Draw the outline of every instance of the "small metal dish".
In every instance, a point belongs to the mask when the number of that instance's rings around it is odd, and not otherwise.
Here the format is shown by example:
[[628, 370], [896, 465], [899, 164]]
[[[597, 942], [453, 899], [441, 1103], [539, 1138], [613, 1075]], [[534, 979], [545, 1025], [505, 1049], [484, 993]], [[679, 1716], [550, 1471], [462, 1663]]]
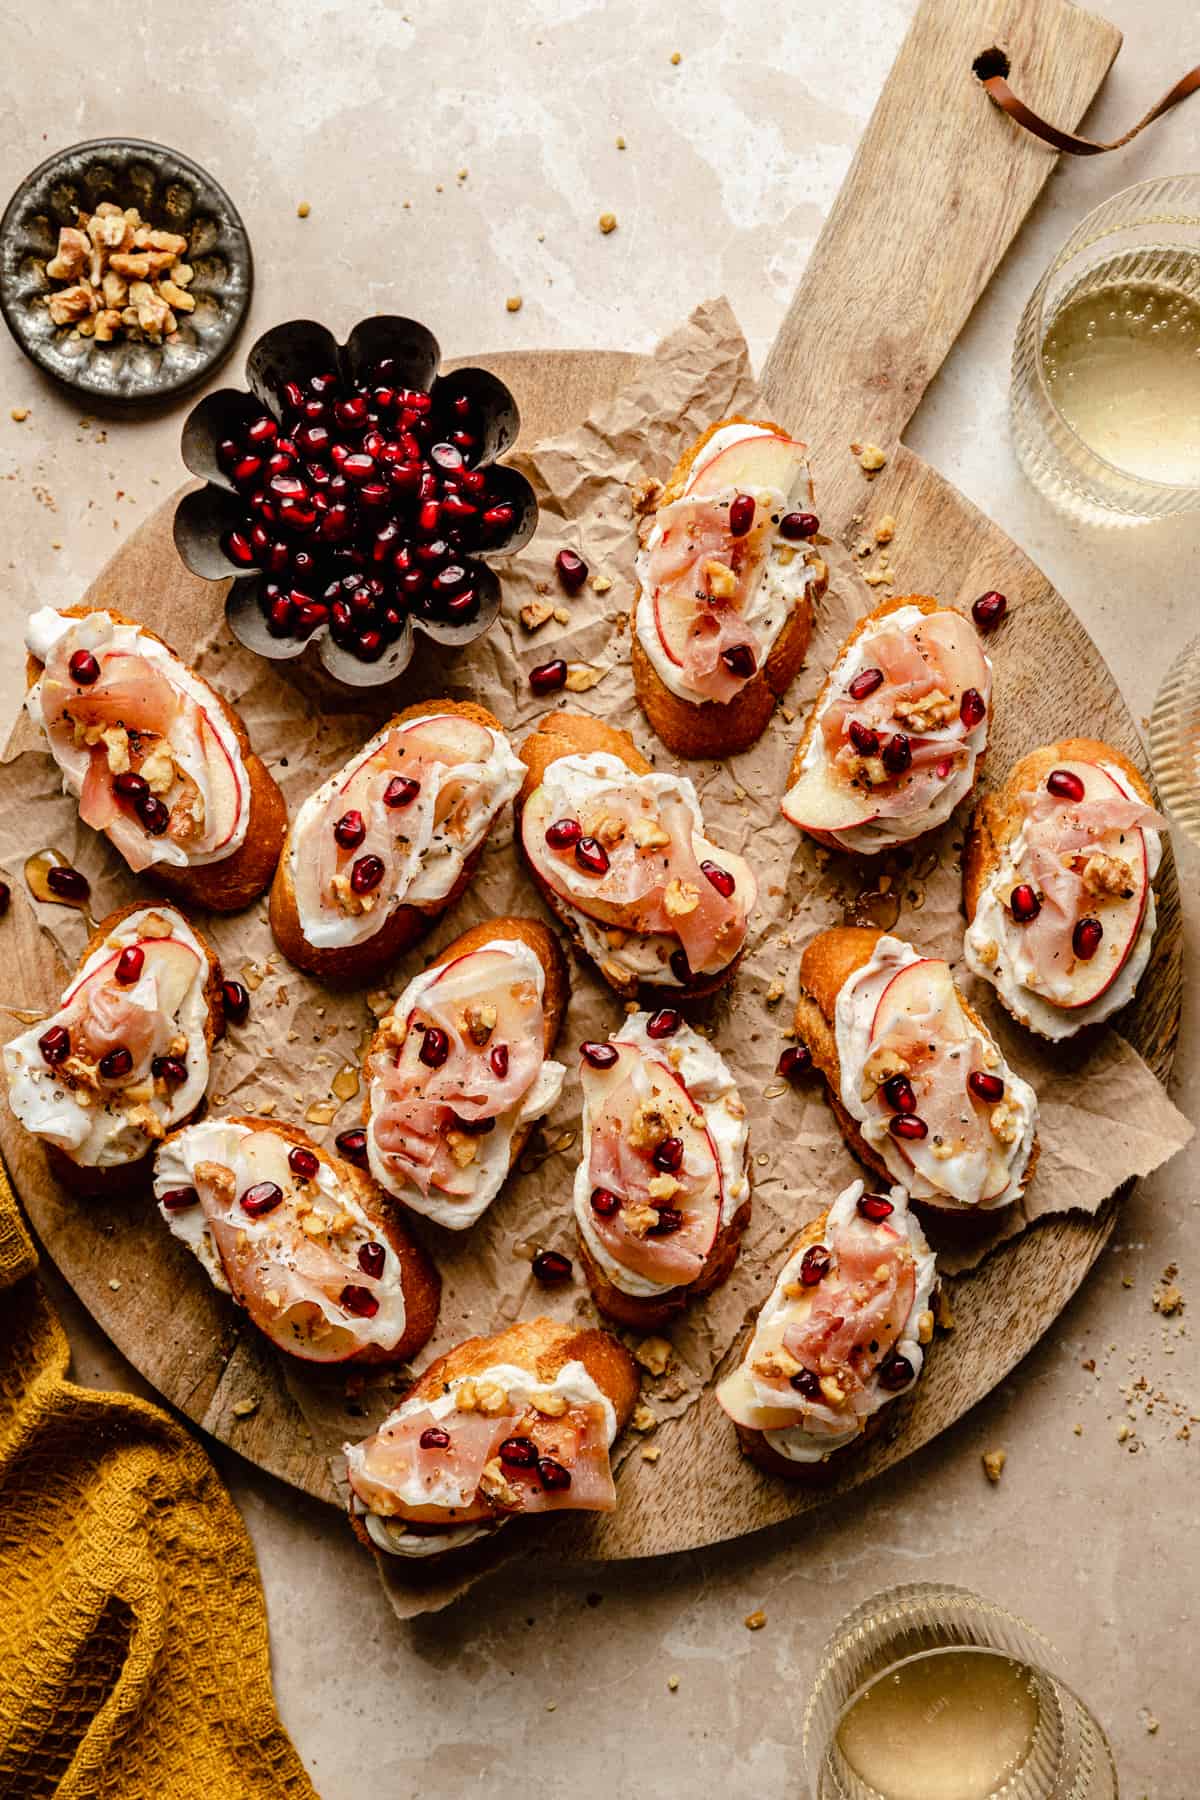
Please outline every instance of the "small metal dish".
[[[156, 143], [129, 138], [100, 138], [52, 154], [21, 183], [0, 220], [0, 310], [18, 346], [46, 373], [93, 401], [129, 405], [148, 403], [187, 390], [211, 375], [229, 353], [246, 314], [253, 284], [252, 255], [246, 229], [228, 194], [205, 170], [181, 153]], [[45, 271], [57, 251], [59, 228], [106, 200], [137, 209], [148, 223], [188, 237], [196, 311], [182, 316], [172, 340], [158, 345], [119, 338], [107, 344], [73, 334], [73, 327], [53, 324], [46, 302], [55, 285]]]
[[[185, 466], [206, 485], [181, 497], [175, 512], [174, 541], [182, 559], [194, 573], [211, 580], [234, 578], [226, 602], [226, 620], [239, 642], [269, 660], [283, 663], [303, 656], [311, 644], [323, 668], [343, 685], [361, 689], [379, 687], [396, 678], [411, 662], [418, 632], [446, 649], [459, 649], [485, 635], [500, 612], [500, 579], [488, 565], [491, 558], [513, 554], [533, 536], [538, 520], [537, 499], [526, 477], [498, 461], [519, 435], [519, 411], [511, 392], [499, 378], [483, 368], [463, 368], [439, 376], [440, 346], [426, 326], [398, 316], [376, 316], [357, 323], [343, 346], [325, 326], [303, 319], [278, 325], [257, 340], [246, 359], [246, 390], [222, 389], [201, 399], [184, 422], [181, 446]], [[404, 625], [377, 661], [366, 661], [335, 642], [328, 621], [305, 637], [276, 636], [269, 627], [262, 594], [266, 571], [241, 569], [226, 553], [226, 535], [244, 521], [248, 504], [221, 463], [217, 447], [266, 411], [278, 422], [282, 415], [279, 396], [286, 382], [304, 386], [313, 377], [333, 372], [347, 388], [387, 358], [395, 365], [396, 386], [429, 394], [435, 419], [452, 410], [455, 399], [464, 395], [481, 425], [481, 441], [470, 467], [487, 470], [490, 498], [513, 509], [511, 530], [484, 546], [455, 553], [479, 599], [475, 615], [462, 624], [423, 614], [418, 604], [403, 603]], [[326, 554], [313, 539], [301, 539], [297, 547], [313, 546], [320, 558]], [[314, 578], [319, 587], [329, 578], [328, 572]]]

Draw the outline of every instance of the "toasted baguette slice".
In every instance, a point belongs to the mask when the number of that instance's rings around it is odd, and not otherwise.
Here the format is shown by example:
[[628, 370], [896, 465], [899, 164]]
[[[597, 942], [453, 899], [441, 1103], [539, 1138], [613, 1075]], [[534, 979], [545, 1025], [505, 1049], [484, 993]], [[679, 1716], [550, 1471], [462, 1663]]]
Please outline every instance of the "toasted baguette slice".
[[[222, 913], [243, 910], [268, 887], [279, 858], [287, 825], [287, 812], [283, 796], [261, 759], [253, 752], [248, 734], [238, 712], [202, 677], [190, 670], [195, 680], [206, 688], [237, 741], [250, 787], [249, 818], [245, 837], [239, 849], [223, 859], [183, 869], [160, 862], [143, 871], [183, 902]], [[60, 609], [66, 617], [85, 618], [94, 613], [104, 613], [116, 623], [135, 626], [140, 633], [177, 656], [166, 641], [135, 619], [112, 609], [79, 605]], [[26, 664], [27, 687], [32, 687], [40, 678], [44, 666], [30, 654]]]
[[[359, 943], [340, 947], [316, 947], [305, 937], [299, 916], [290, 864], [294, 826], [288, 830], [270, 893], [269, 921], [276, 943], [291, 963], [323, 980], [361, 984], [414, 946], [458, 900], [474, 878], [496, 818], [465, 863], [455, 884], [443, 899], [428, 905], [401, 905], [395, 908], [377, 933]], [[380, 730], [390, 730], [423, 718], [449, 714], [468, 719], [496, 731], [503, 729], [490, 712], [473, 702], [446, 700], [417, 703], [394, 715]]]
[[[291, 1333], [270, 1331], [247, 1300], [235, 1288], [226, 1269], [233, 1299], [276, 1347], [302, 1361], [337, 1361], [339, 1365], [400, 1363], [413, 1358], [433, 1334], [440, 1306], [441, 1279], [430, 1258], [406, 1227], [399, 1212], [366, 1171], [316, 1143], [302, 1128], [268, 1117], [241, 1115], [210, 1122], [217, 1127], [226, 1124], [268, 1132], [293, 1147], [298, 1146], [312, 1152], [326, 1169], [332, 1171], [340, 1190], [348, 1193], [370, 1222], [371, 1228], [397, 1262], [404, 1307], [403, 1334], [391, 1345], [367, 1344], [350, 1355], [335, 1359], [306, 1356]], [[160, 1161], [155, 1180], [156, 1196], [172, 1186]], [[346, 1262], [346, 1282], [362, 1284], [363, 1276], [356, 1265]], [[196, 1211], [171, 1215], [159, 1208], [166, 1222], [191, 1217]], [[164, 1144], [164, 1151], [170, 1150], [183, 1133], [174, 1131]], [[277, 1208], [274, 1217], [282, 1217], [282, 1208]]]
[[[835, 694], [835, 678], [842, 661], [861, 637], [890, 615], [905, 608], [916, 607], [925, 615], [955, 611], [929, 596], [913, 594], [891, 597], [860, 619], [839, 649], [819, 694], [807, 717], [790, 766], [785, 794], [793, 788], [801, 777], [805, 758], [827, 703]], [[834, 833], [806, 825], [801, 827], [809, 837], [835, 850], [847, 848]], [[971, 787], [963, 795], [961, 804], [974, 792], [986, 754], [986, 748], [977, 755]], [[882, 854], [894, 846], [888, 839], [880, 843], [878, 851], [862, 849], [859, 854]], [[920, 842], [923, 835], [902, 841], [906, 847]], [[929, 830], [939, 829], [944, 820]]]
[[[870, 961], [876, 944], [885, 933], [872, 929], [844, 926], [823, 930], [806, 945], [800, 963], [800, 991], [794, 1022], [796, 1035], [809, 1048], [814, 1064], [825, 1080], [829, 1104], [849, 1149], [864, 1165], [890, 1184], [900, 1179], [865, 1138], [857, 1122], [844, 1107], [840, 1098], [841, 1070], [835, 1026], [837, 996], [848, 979]], [[962, 1220], [992, 1216], [992, 1210], [982, 1206], [964, 1207], [951, 1200], [912, 1195], [913, 1203]], [[1024, 1194], [1034, 1177], [1040, 1147], [1036, 1135], [1019, 1190]], [[987, 1027], [960, 991], [957, 996], [967, 1019], [986, 1033]]]
[[[221, 966], [211, 945], [191, 921], [168, 901], [159, 906], [142, 900], [119, 909], [100, 922], [90, 936], [63, 992], [70, 992], [88, 961], [101, 950], [128, 920], [138, 915], [180, 920], [194, 939], [203, 958], [203, 1008], [202, 1036], [206, 1057], [225, 1032]], [[115, 1194], [128, 1189], [132, 1177], [141, 1172], [158, 1139], [147, 1134], [140, 1152], [124, 1161], [103, 1167], [81, 1163], [57, 1145], [46, 1141], [43, 1147], [55, 1176], [76, 1193], [95, 1196]], [[22, 1033], [14, 1034], [11, 1048], [5, 1052], [5, 1071], [11, 1083], [15, 1071], [11, 1059], [18, 1040], [36, 1040], [54, 1021], [53, 1013]], [[174, 1131], [191, 1122], [205, 1106], [205, 1091], [202, 1085], [189, 1109], [171, 1123]], [[70, 1061], [60, 1071], [69, 1089], [73, 1084]], [[155, 1086], [155, 1098], [165, 1098], [171, 1090]], [[183, 1060], [190, 1061], [191, 1045]], [[146, 936], [166, 936], [162, 932]]]
[[[591, 715], [552, 711], [523, 742], [517, 752], [528, 772], [515, 802], [519, 840], [530, 876], [549, 910], [564, 927], [580, 960], [594, 961], [585, 946], [575, 910], [548, 885], [526, 851], [521, 831], [525, 804], [544, 780], [548, 767], [561, 757], [606, 752], [620, 759], [635, 776], [653, 773], [651, 764], [641, 755], [629, 734]], [[592, 964], [623, 999], [635, 999], [639, 991], [692, 1000], [713, 993], [731, 980], [743, 955], [740, 950], [725, 967], [709, 975], [694, 978], [684, 987], [638, 980], [635, 975], [624, 976], [610, 961]]]
[[[565, 1364], [578, 1361], [613, 1406], [618, 1436], [630, 1419], [639, 1394], [640, 1378], [631, 1356], [618, 1341], [602, 1329], [578, 1327], [543, 1317], [516, 1323], [490, 1336], [470, 1337], [435, 1360], [404, 1396], [404, 1400], [432, 1401], [443, 1393], [444, 1385], [463, 1378], [483, 1375], [488, 1369], [504, 1364], [529, 1371], [541, 1383], [549, 1387]], [[374, 1549], [363, 1516], [355, 1511], [352, 1494], [349, 1516], [352, 1530], [366, 1549]], [[491, 1522], [492, 1528], [502, 1523], [506, 1515], [498, 1513]]]
[[[729, 703], [687, 700], [665, 686], [636, 629], [637, 610], [643, 591], [639, 586], [631, 636], [632, 665], [637, 699], [652, 729], [670, 751], [685, 758], [724, 757], [744, 751], [759, 738], [768, 725], [775, 706], [803, 665], [811, 638], [814, 603], [827, 591], [828, 569], [822, 558], [808, 562], [811, 578], [770, 647], [763, 665]], [[735, 415], [711, 425], [680, 458], [652, 510], [669, 505], [682, 496], [695, 461], [716, 433], [733, 424], [753, 424], [787, 437], [782, 425]], [[798, 543], [796, 553], [803, 556], [806, 548]]]
[[669, 1290], [660, 1296], [644, 1297], [629, 1295], [615, 1285], [595, 1261], [581, 1235], [577, 1239], [581, 1267], [598, 1310], [618, 1325], [644, 1333], [665, 1327], [693, 1300], [702, 1298], [727, 1281], [737, 1260], [743, 1235], [751, 1216], [751, 1201], [747, 1199], [727, 1224], [719, 1230], [700, 1276], [691, 1284]]
[[[426, 973], [454, 962], [497, 941], [523, 944], [536, 955], [544, 975], [543, 1007], [543, 1056], [551, 1057], [567, 1007], [570, 992], [567, 962], [556, 934], [541, 921], [519, 917], [502, 917], [473, 926], [450, 944], [427, 966]], [[363, 1121], [368, 1134], [369, 1153], [374, 1157], [371, 1135], [372, 1127], [371, 1066], [373, 1057], [394, 1045], [390, 1029], [392, 1013], [383, 1019], [367, 1045], [363, 1059]], [[508, 1155], [508, 1171], [515, 1167], [538, 1120], [532, 1118], [514, 1129]], [[424, 1210], [417, 1199], [402, 1192], [397, 1196], [419, 1213]], [[386, 1180], [380, 1181], [386, 1192], [391, 1190]]]
[[[1019, 834], [1025, 821], [1020, 796], [1036, 791], [1054, 768], [1071, 761], [1107, 765], [1119, 772], [1131, 795], [1151, 808], [1154, 804], [1152, 793], [1140, 770], [1124, 753], [1100, 740], [1074, 737], [1035, 749], [1017, 761], [1000, 787], [983, 795], [976, 807], [965, 837], [963, 856], [963, 896], [968, 928], [974, 923], [984, 891], [1002, 863], [1008, 846]], [[972, 954], [970, 933], [966, 946], [971, 967], [991, 982], [1000, 1000], [1019, 1022], [1042, 1035], [1060, 1038], [1074, 1035], [1114, 1013], [1126, 1000], [1103, 1004], [1103, 995], [1073, 1013], [1069, 1008], [1055, 1008], [1055, 1024], [1044, 1032], [1036, 1019], [1020, 1012], [983, 962]], [[1152, 905], [1153, 893], [1147, 895], [1147, 907]], [[1113, 973], [1115, 979], [1123, 963]]]

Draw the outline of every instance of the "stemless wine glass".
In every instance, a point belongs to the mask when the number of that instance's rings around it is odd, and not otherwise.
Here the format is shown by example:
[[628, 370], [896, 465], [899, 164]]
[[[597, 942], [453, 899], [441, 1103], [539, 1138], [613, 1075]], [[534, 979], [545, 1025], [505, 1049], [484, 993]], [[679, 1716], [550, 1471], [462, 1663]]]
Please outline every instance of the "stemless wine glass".
[[1152, 766], [1162, 802], [1193, 841], [1200, 844], [1200, 639], [1195, 639], [1182, 651], [1159, 691], [1150, 720], [1149, 737]]
[[[1196, 332], [1200, 290], [1200, 175], [1186, 175], [1134, 184], [1101, 204], [1081, 221], [1038, 283], [1024, 311], [1014, 346], [1010, 400], [1011, 427], [1017, 456], [1030, 480], [1046, 498], [1074, 517], [1096, 525], [1133, 525], [1200, 507], [1200, 421], [1181, 386], [1163, 378], [1164, 363], [1157, 362], [1156, 393], [1137, 391], [1136, 367], [1150, 368], [1142, 359], [1168, 344], [1184, 358], [1189, 352], [1174, 331]], [[1082, 358], [1089, 356], [1086, 307], [1097, 294], [1126, 339], [1124, 364], [1112, 356], [1115, 333], [1095, 349], [1096, 358], [1109, 353], [1103, 368], [1093, 363], [1093, 396], [1100, 396], [1095, 431], [1070, 420], [1069, 376], [1056, 365], [1055, 320], [1076, 318], [1083, 332], [1075, 347]], [[1185, 453], [1175, 464], [1165, 451], [1179, 432]]]
[[919, 1583], [891, 1588], [866, 1600], [842, 1622], [825, 1647], [803, 1726], [803, 1747], [812, 1800], [1118, 1800], [1117, 1776], [1102, 1728], [1065, 1681], [1058, 1654], [1041, 1634], [998, 1604], [951, 1585]]

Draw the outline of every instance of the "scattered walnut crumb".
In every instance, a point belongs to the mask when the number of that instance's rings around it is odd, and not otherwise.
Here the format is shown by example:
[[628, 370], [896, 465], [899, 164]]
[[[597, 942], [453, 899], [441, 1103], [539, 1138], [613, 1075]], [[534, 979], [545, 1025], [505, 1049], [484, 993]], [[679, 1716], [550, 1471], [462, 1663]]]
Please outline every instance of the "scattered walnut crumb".
[[1118, 1443], [1124, 1443], [1132, 1436], [1132, 1429], [1128, 1422], [1122, 1421], [1118, 1427], [1116, 1435]]
[[232, 1412], [235, 1417], [244, 1418], [253, 1414], [257, 1409], [260, 1403], [257, 1397], [246, 1397], [233, 1402]]
[[861, 467], [868, 474], [876, 473], [886, 466], [887, 458], [878, 446], [869, 443], [862, 446], [858, 459]]
[[656, 1428], [658, 1421], [657, 1416], [647, 1404], [640, 1402], [633, 1413], [632, 1420], [633, 1428], [639, 1432], [646, 1433]]
[[598, 221], [598, 228], [603, 235], [609, 235], [616, 229], [618, 221], [614, 212], [606, 211], [600, 214]]
[[1073, 1432], [1075, 1436], [1083, 1436], [1083, 1424], [1077, 1422], [1073, 1427]]
[[546, 601], [539, 599], [534, 599], [523, 604], [518, 611], [521, 623], [526, 630], [532, 632], [537, 630], [554, 616], [555, 609]]
[[524, 302], [520, 295], [510, 295], [505, 301], [506, 309], [509, 313], [516, 313], [520, 311]]
[[892, 574], [879, 570], [864, 573], [863, 579], [865, 583], [873, 588], [883, 585], [894, 585], [894, 579]]
[[11, 409], [10, 416], [13, 421], [19, 423], [25, 422], [30, 417], [30, 409], [23, 407], [15, 407]]
[[627, 147], [625, 139], [623, 135], [618, 135], [615, 140], [615, 145], [618, 150], [623, 150]]
[[1000, 1481], [1007, 1459], [1007, 1453], [1001, 1449], [995, 1449], [982, 1454], [982, 1461], [986, 1476], [991, 1483], [995, 1484]]
[[556, 622], [562, 625], [569, 624], [570, 616], [568, 609], [564, 606], [559, 605], [554, 608], [553, 615]]
[[785, 990], [783, 983], [779, 981], [773, 981], [766, 991], [764, 998], [767, 1006], [772, 1007], [777, 1006], [784, 996]]
[[668, 1677], [667, 1683], [668, 1689], [672, 1693], [678, 1690], [680, 1683], [680, 1679], [678, 1675], [673, 1674]]
[[676, 51], [671, 54], [670, 61], [673, 66], [676, 66], [680, 64], [682, 59], [680, 51]]
[[613, 585], [611, 578], [602, 574], [597, 574], [592, 578], [591, 585], [595, 593], [602, 594], [610, 590]]
[[608, 670], [583, 663], [570, 663], [568, 667], [565, 686], [569, 692], [583, 692], [595, 687], [604, 677]]
[[647, 478], [630, 489], [631, 508], [635, 516], [643, 516], [654, 510], [663, 488], [662, 482], [654, 478]]
[[937, 1325], [944, 1331], [953, 1331], [956, 1327], [956, 1322], [952, 1307], [948, 1289], [943, 1283], [937, 1289], [934, 1295], [934, 1310]]
[[1170, 1282], [1155, 1291], [1152, 1302], [1153, 1309], [1162, 1315], [1169, 1316], [1181, 1311], [1184, 1306], [1184, 1299], [1181, 1290], [1174, 1282]]
[[310, 214], [311, 209], [310, 204], [306, 201], [301, 201], [297, 207], [297, 216], [302, 219], [307, 218]]
[[653, 1336], [641, 1340], [634, 1350], [635, 1360], [653, 1375], [663, 1375], [671, 1361], [672, 1347], [668, 1341], [661, 1337]]
[[756, 1609], [745, 1616], [743, 1623], [746, 1629], [753, 1631], [761, 1630], [767, 1622], [767, 1616], [762, 1609]]
[[1153, 1714], [1147, 1714], [1144, 1721], [1145, 1729], [1147, 1733], [1152, 1735], [1157, 1733], [1160, 1727], [1160, 1721]]
[[890, 543], [894, 538], [896, 527], [896, 521], [893, 515], [887, 513], [876, 524], [874, 528], [874, 536], [876, 543], [880, 545]]
[[118, 1279], [109, 1279], [108, 1284], [110, 1290], [114, 1292], [120, 1291], [121, 1283]]
[[657, 1462], [661, 1455], [661, 1447], [646, 1445], [641, 1448], [641, 1459], [646, 1462], [652, 1464]]

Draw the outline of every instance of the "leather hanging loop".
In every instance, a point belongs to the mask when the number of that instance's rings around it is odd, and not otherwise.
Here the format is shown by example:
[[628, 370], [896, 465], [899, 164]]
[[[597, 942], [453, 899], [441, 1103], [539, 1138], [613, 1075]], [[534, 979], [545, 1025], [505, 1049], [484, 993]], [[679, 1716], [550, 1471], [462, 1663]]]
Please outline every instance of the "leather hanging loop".
[[1059, 151], [1080, 156], [1090, 156], [1116, 150], [1126, 145], [1149, 125], [1200, 88], [1200, 64], [1182, 77], [1142, 119], [1123, 135], [1110, 142], [1099, 142], [1061, 130], [1032, 111], [1013, 91], [1004, 75], [998, 73], [980, 78], [992, 101], [1025, 129]]

